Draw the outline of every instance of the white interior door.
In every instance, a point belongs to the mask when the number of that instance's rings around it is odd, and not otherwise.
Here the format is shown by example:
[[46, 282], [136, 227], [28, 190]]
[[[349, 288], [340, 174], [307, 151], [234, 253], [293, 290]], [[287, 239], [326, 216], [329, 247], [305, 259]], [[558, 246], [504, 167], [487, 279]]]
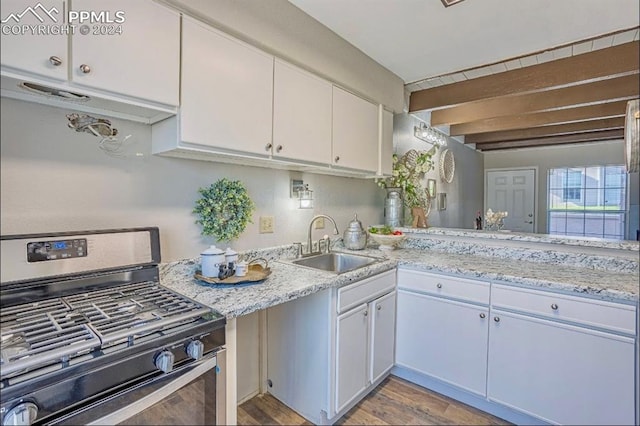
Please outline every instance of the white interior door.
[[486, 189], [485, 212], [490, 208], [494, 211], [507, 211], [508, 215], [504, 221], [504, 229], [521, 232], [534, 232], [535, 226], [535, 169], [519, 169], [517, 170], [491, 170], [486, 172]]

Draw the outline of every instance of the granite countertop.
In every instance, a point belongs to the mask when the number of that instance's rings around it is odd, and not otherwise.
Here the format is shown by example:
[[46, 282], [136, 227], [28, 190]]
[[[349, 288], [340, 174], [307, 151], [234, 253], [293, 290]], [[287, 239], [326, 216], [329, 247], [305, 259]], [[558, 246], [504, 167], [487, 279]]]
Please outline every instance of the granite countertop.
[[[272, 273], [265, 281], [258, 283], [224, 286], [208, 285], [193, 278], [194, 271], [199, 267], [199, 259], [192, 259], [161, 265], [161, 284], [184, 295], [213, 308], [228, 318], [235, 318], [329, 288], [341, 286], [392, 269], [397, 266], [487, 280], [520, 286], [583, 296], [603, 300], [632, 304], [638, 304], [638, 272], [597, 270], [578, 266], [552, 265], [548, 263], [524, 261], [520, 259], [490, 257], [411, 248], [405, 248], [392, 251], [369, 249], [353, 253], [380, 257], [381, 261], [357, 270], [338, 275], [297, 266], [277, 260], [278, 256], [272, 256], [268, 263]], [[288, 252], [279, 254], [281, 258], [291, 257]]]
[[420, 234], [437, 236], [463, 237], [466, 239], [476, 239], [510, 241], [519, 241], [537, 243], [544, 243], [561, 245], [600, 248], [621, 250], [640, 251], [640, 242], [628, 240], [617, 240], [598, 238], [565, 236], [559, 235], [528, 233], [505, 231], [475, 230], [471, 229], [445, 228], [434, 227], [426, 228], [406, 228], [400, 227], [399, 229], [408, 234]]

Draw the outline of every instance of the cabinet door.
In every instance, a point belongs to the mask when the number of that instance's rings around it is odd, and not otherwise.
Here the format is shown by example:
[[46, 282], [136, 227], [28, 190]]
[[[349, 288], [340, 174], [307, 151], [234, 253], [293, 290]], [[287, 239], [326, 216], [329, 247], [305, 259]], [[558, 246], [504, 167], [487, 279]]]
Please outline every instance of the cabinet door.
[[488, 308], [433, 297], [421, 294], [398, 290], [396, 363], [483, 396], [486, 395], [487, 344], [488, 322]]
[[367, 387], [368, 375], [367, 357], [368, 351], [368, 322], [369, 305], [364, 304], [337, 317], [337, 326], [336, 333], [337, 337], [336, 352], [336, 413], [342, 409]]
[[493, 309], [491, 313], [489, 352], [488, 393], [489, 399], [523, 411], [553, 423], [566, 424], [634, 424], [634, 344], [633, 339], [501, 311]]
[[370, 303], [371, 321], [370, 368], [370, 383], [374, 382], [391, 369], [394, 363], [395, 333], [395, 316], [396, 294], [393, 292], [381, 297]]
[[[1, 62], [4, 71], [12, 71], [27, 72], [65, 82], [67, 75], [69, 56], [67, 52], [68, 34], [50, 35], [42, 35], [34, 34], [30, 31], [23, 31], [23, 25], [43, 25], [47, 28], [61, 28], [65, 27], [63, 16], [64, 9], [62, 0], [44, 0], [32, 3], [21, 0], [2, 0], [2, 18], [9, 20], [2, 25], [3, 29], [14, 30], [18, 33], [13, 35], [12, 31], [3, 32], [0, 38]], [[58, 66], [52, 58], [61, 60]]]
[[[95, 23], [87, 23], [91, 32], [85, 35], [77, 31], [72, 38], [73, 62], [71, 72], [71, 79], [74, 83], [169, 105], [179, 105], [180, 33], [180, 18], [179, 14], [150, 0], [73, 0], [73, 10], [109, 12], [111, 20], [121, 16], [125, 21], [107, 24]], [[81, 70], [82, 65], [87, 65], [90, 70], [87, 74]], [[119, 11], [124, 13], [120, 15], [115, 14]]]
[[273, 147], [273, 156], [326, 164], [331, 164], [332, 87], [330, 83], [282, 61], [276, 59], [274, 72]]
[[332, 145], [333, 165], [362, 170], [376, 172], [378, 163], [378, 109], [376, 105], [334, 86], [333, 91], [333, 136]]
[[393, 164], [392, 160], [393, 152], [393, 113], [385, 110], [381, 105], [379, 106], [380, 112], [380, 122], [379, 161], [380, 161], [378, 173], [380, 175], [391, 175], [393, 171]]
[[212, 146], [230, 151], [256, 153], [266, 155], [271, 153], [271, 145], [273, 84], [273, 57], [198, 22], [183, 17], [181, 101], [181, 111], [180, 115], [182, 138], [183, 142]]

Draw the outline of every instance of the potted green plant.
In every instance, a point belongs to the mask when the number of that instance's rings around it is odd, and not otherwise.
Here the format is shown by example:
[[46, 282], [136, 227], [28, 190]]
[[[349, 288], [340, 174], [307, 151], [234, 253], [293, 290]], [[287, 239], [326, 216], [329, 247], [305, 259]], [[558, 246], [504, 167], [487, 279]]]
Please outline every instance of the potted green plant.
[[[400, 157], [396, 154], [393, 155], [393, 168], [391, 176], [383, 179], [376, 179], [376, 182], [379, 187], [388, 189], [397, 188], [401, 191], [404, 205], [412, 211], [412, 216], [414, 217], [413, 226], [419, 226], [426, 227], [426, 220], [424, 210], [429, 200], [427, 194], [426, 190], [422, 183], [422, 179], [427, 172], [433, 169], [434, 166], [432, 158], [436, 150], [435, 146], [428, 151], [421, 151], [411, 150]], [[417, 225], [415, 218], [419, 219]]]

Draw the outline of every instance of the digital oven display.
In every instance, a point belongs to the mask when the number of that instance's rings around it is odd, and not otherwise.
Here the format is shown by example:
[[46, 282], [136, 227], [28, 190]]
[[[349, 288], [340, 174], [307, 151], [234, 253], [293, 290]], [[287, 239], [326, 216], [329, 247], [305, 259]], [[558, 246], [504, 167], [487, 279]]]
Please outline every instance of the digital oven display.
[[84, 257], [88, 256], [87, 239], [71, 239], [69, 240], [43, 241], [27, 243], [27, 258], [28, 262], [36, 262], [56, 260], [72, 258]]

